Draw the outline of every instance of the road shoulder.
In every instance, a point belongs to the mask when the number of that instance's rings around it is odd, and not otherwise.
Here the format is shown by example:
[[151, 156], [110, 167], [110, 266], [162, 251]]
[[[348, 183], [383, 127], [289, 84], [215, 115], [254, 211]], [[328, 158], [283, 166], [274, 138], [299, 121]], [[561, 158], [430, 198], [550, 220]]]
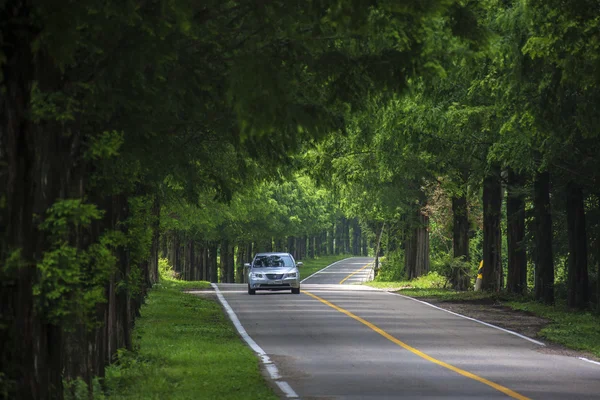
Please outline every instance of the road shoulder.
[[519, 310], [515, 310], [492, 299], [483, 299], [459, 301], [444, 301], [434, 298], [423, 298], [419, 297], [414, 299], [429, 303], [443, 309], [471, 318], [506, 329], [536, 340], [541, 340], [546, 346], [540, 347], [537, 351], [550, 354], [554, 354], [572, 357], [585, 358], [600, 362], [600, 358], [590, 353], [581, 351], [574, 350], [540, 337], [539, 332], [548, 325], [551, 321], [528, 312]]

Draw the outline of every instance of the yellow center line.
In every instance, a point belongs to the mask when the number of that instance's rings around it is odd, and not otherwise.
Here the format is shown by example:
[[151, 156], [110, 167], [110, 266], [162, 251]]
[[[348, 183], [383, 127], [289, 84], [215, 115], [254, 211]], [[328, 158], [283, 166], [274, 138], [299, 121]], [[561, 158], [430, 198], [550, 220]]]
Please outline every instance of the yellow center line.
[[512, 390], [477, 375], [436, 359], [401, 341], [375, 325], [348, 311], [331, 303], [330, 302], [311, 293], [303, 290], [302, 293], [306, 294], [365, 325], [392, 342], [420, 357], [435, 364], [439, 365], [461, 375], [489, 386], [515, 399], [524, 400], [528, 400], [530, 399]]
[[342, 284], [351, 277], [357, 273], [371, 265], [373, 263], [370, 263], [353, 272], [340, 281], [339, 284]]

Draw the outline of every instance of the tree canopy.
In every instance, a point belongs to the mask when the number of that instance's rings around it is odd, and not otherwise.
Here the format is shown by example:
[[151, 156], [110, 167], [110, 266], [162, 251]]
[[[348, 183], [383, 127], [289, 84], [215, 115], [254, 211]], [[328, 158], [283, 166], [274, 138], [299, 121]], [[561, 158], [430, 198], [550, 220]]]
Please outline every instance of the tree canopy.
[[82, 1], [76, 2], [7, 0], [0, 3], [0, 337], [0, 394], [21, 398], [60, 398], [76, 378], [92, 384], [120, 347], [131, 348], [131, 327], [147, 291], [159, 280], [158, 258], [168, 258], [181, 279], [244, 283], [243, 265], [255, 251], [286, 250], [300, 258], [335, 253], [388, 255], [387, 276], [413, 278], [433, 270], [443, 273], [452, 287], [463, 291], [473, 287], [479, 262], [483, 260], [482, 288], [532, 294], [548, 304], [564, 297], [571, 308], [600, 308], [600, 262], [600, 210], [597, 114], [599, 25], [596, 4], [588, 1], [462, 0], [394, 1], [390, 0], [224, 1]]

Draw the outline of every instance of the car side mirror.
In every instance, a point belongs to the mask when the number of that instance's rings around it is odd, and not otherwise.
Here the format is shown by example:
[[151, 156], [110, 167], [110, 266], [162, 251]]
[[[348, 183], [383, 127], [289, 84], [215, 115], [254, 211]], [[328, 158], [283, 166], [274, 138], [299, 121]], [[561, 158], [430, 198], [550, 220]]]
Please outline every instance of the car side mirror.
[[251, 267], [251, 264], [249, 263], [244, 263], [244, 267], [249, 268]]
[[304, 264], [301, 262], [297, 262], [296, 265], [298, 267], [300, 267]]

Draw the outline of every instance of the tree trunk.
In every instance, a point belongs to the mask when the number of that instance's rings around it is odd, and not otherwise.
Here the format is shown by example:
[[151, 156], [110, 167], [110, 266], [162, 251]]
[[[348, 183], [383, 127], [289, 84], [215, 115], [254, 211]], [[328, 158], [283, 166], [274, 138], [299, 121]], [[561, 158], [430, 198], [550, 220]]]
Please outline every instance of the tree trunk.
[[210, 265], [209, 250], [209, 242], [205, 241], [203, 241], [202, 263], [202, 270], [200, 279], [206, 281], [211, 281], [210, 278], [210, 268], [209, 263]]
[[253, 253], [253, 243], [249, 241], [246, 247], [246, 260], [249, 260], [246, 262], [250, 263], [253, 259], [254, 254]]
[[244, 283], [244, 272], [243, 274], [244, 268], [244, 263], [248, 261], [245, 260], [245, 247], [241, 242], [237, 247], [237, 253], [236, 251], [237, 257], [236, 256], [237, 259], [235, 265], [236, 265], [235, 282], [238, 283]]
[[218, 251], [218, 246], [217, 242], [210, 242], [209, 251], [209, 277], [208, 277], [211, 283], [218, 283], [218, 261], [217, 257]]
[[168, 258], [168, 239], [167, 241], [168, 236], [168, 232], [161, 232], [160, 235], [160, 257], [163, 258]]
[[220, 257], [219, 261], [220, 277], [220, 283], [228, 283], [229, 275], [228, 267], [229, 255], [229, 241], [224, 239], [220, 243], [220, 249], [219, 253]]
[[494, 167], [490, 174], [484, 178], [483, 187], [483, 257], [482, 290], [499, 291], [502, 287], [501, 245], [501, 219], [502, 191], [499, 168]]
[[[464, 262], [470, 262], [469, 247], [469, 226], [467, 200], [464, 194], [460, 196], [452, 198], [453, 224], [453, 252], [454, 258], [459, 258]], [[461, 267], [452, 269], [451, 282], [454, 289], [463, 291], [469, 288], [469, 280], [468, 272]]]
[[334, 240], [335, 234], [335, 230], [333, 225], [330, 230], [327, 231], [327, 255], [331, 255], [335, 254], [335, 242], [334, 244], [335, 238]]
[[169, 237], [170, 241], [169, 242], [168, 255], [169, 263], [173, 268], [174, 271], [179, 274], [181, 273], [180, 256], [180, 250], [179, 252], [180, 245], [179, 236], [177, 232], [171, 230]]
[[550, 176], [549, 172], [545, 171], [536, 173], [534, 181], [534, 202], [535, 224], [535, 241], [536, 245], [535, 252], [536, 257], [535, 284], [534, 294], [536, 299], [548, 304], [554, 304], [554, 270], [552, 240], [552, 219], [550, 209]]
[[275, 251], [279, 252], [283, 252], [285, 251], [285, 247], [283, 241], [283, 239], [279, 238], [278, 237], [275, 241]]
[[385, 227], [385, 222], [381, 223], [381, 227], [378, 231], [377, 235], [375, 251], [374, 274], [375, 278], [377, 276], [379, 268], [379, 253], [381, 241]]
[[343, 249], [343, 228], [341, 220], [337, 219], [335, 226], [335, 235], [334, 242], [335, 254], [338, 255], [342, 253]]
[[409, 227], [410, 235], [409, 239], [405, 242], [405, 271], [409, 280], [411, 280], [429, 272], [429, 234], [428, 230], [429, 218], [418, 209], [418, 216], [415, 221], [411, 223], [412, 227]]
[[230, 244], [228, 249], [227, 266], [227, 282], [230, 283], [235, 283], [235, 246], [234, 244]]
[[584, 309], [589, 306], [589, 290], [587, 256], [587, 239], [583, 191], [580, 186], [573, 182], [569, 182], [567, 186], [567, 216], [568, 238], [569, 251], [568, 272], [568, 306], [573, 308]]
[[352, 253], [355, 257], [360, 255], [361, 245], [361, 229], [357, 218], [353, 218], [352, 223]]
[[298, 260], [302, 259], [302, 250], [303, 252], [302, 245], [302, 241], [300, 237], [295, 237], [295, 239], [294, 248], [295, 248], [294, 257], [297, 261]]
[[[0, 196], [3, 200], [0, 206], [0, 283], [0, 340], [1, 344], [0, 365], [7, 368], [8, 376], [3, 378], [16, 383], [14, 398], [25, 399], [48, 398], [49, 389], [54, 387], [58, 398], [62, 396], [62, 380], [52, 381], [46, 356], [47, 346], [37, 340], [38, 334], [45, 334], [44, 328], [35, 314], [32, 287], [36, 276], [34, 258], [35, 240], [33, 212], [36, 184], [34, 180], [36, 154], [35, 150], [34, 129], [29, 120], [31, 86], [34, 76], [34, 60], [31, 50], [36, 31], [28, 22], [33, 20], [30, 9], [25, 1], [10, 0], [2, 6], [0, 32], [2, 38], [0, 51], [6, 58], [0, 66], [3, 80], [0, 102]], [[11, 254], [17, 256], [21, 264], [18, 268], [7, 268], [7, 259]]]
[[297, 255], [296, 248], [296, 238], [293, 236], [288, 236], [287, 241], [287, 252], [291, 254], [295, 259]]
[[159, 281], [158, 263], [159, 253], [160, 227], [160, 204], [157, 196], [155, 195], [151, 212], [153, 220], [151, 224], [153, 234], [148, 268], [148, 279], [146, 286], [150, 288]]
[[194, 251], [194, 244], [193, 240], [187, 240], [185, 244], [184, 250], [183, 273], [182, 279], [189, 281], [193, 280], [194, 262], [195, 258]]
[[527, 288], [527, 258], [525, 244], [525, 201], [523, 189], [523, 178], [509, 168], [508, 173], [507, 208], [507, 243], [508, 257], [507, 288], [508, 292], [523, 294]]
[[346, 217], [342, 217], [343, 241], [343, 253], [346, 254], [350, 254], [350, 222]]
[[417, 240], [416, 242], [417, 246], [416, 251], [415, 277], [419, 277], [428, 273], [430, 268], [429, 245], [430, 244], [429, 237], [429, 217], [421, 212], [419, 218], [419, 224], [416, 235]]

